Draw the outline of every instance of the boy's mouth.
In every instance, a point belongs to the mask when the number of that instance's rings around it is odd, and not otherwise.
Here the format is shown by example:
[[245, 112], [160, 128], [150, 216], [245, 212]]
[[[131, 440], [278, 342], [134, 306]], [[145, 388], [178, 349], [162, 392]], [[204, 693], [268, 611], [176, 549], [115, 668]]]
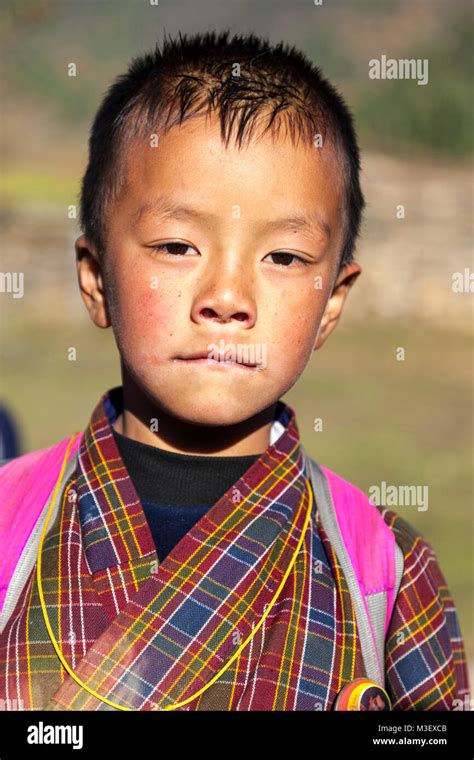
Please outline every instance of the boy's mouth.
[[241, 361], [237, 359], [231, 358], [222, 354], [215, 357], [210, 357], [208, 352], [201, 352], [186, 356], [178, 356], [173, 359], [174, 362], [179, 362], [184, 365], [193, 366], [208, 366], [214, 368], [234, 368], [244, 370], [253, 370], [257, 369], [258, 365], [254, 363]]

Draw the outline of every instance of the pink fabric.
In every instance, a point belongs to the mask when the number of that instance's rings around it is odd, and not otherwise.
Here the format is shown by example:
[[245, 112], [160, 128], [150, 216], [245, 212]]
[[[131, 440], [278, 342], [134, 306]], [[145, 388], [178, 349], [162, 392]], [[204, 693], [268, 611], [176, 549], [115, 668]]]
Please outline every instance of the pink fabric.
[[[14, 572], [25, 546], [56, 483], [70, 438], [69, 436], [53, 446], [37, 450], [19, 457], [0, 468], [0, 612], [3, 608], [7, 590]], [[71, 457], [79, 446], [82, 434], [76, 436], [70, 451]]]
[[[376, 508], [362, 491], [327, 468], [321, 467], [329, 482], [337, 519], [342, 537], [358, 580], [364, 594], [387, 590], [387, 611], [385, 623], [385, 634], [386, 636], [394, 604], [394, 591], [396, 575], [395, 568], [395, 538], [388, 525], [384, 522]], [[364, 524], [364, 531], [360, 530], [360, 524]]]

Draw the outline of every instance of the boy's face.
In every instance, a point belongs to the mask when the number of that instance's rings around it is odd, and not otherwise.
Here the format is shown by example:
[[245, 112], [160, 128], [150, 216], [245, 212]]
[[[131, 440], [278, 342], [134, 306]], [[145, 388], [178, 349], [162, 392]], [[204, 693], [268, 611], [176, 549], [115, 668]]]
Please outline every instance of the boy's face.
[[[107, 223], [108, 303], [104, 294], [103, 279], [84, 236], [77, 241], [79, 277], [85, 302], [95, 323], [103, 328], [112, 323], [124, 370], [149, 403], [181, 420], [202, 425], [230, 425], [246, 420], [273, 405], [297, 381], [315, 348], [319, 347], [336, 324], [349, 286], [360, 270], [355, 262], [339, 274], [334, 288], [343, 234], [341, 169], [330, 148], [295, 147], [289, 138], [265, 136], [238, 150], [231, 141], [226, 149], [221, 141], [218, 121], [197, 117], [170, 131], [155, 148], [148, 143], [137, 144], [128, 154], [127, 183], [118, 201], [110, 210]], [[224, 347], [233, 362], [191, 360], [196, 354], [217, 356]], [[276, 224], [276, 220], [308, 216], [308, 226]], [[166, 214], [166, 205], [183, 207]]]

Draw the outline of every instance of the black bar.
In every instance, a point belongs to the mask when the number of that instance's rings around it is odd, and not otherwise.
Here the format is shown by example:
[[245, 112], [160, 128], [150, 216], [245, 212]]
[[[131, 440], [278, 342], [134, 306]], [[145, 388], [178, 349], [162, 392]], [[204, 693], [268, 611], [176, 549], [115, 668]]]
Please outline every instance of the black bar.
[[[124, 714], [117, 711], [74, 712], [13, 711], [0, 713], [0, 760], [16, 760], [23, 757], [100, 757], [106, 760], [121, 758], [138, 760], [179, 753], [179, 760], [188, 752], [190, 758], [241, 754], [243, 760], [261, 756], [263, 760], [270, 760], [270, 752], [287, 755], [288, 760], [318, 760], [324, 757], [353, 757], [355, 752], [360, 757], [403, 757], [407, 755], [428, 758], [446, 757], [472, 760], [474, 753], [472, 713], [465, 711], [376, 713], [332, 712], [155, 712], [143, 711]], [[69, 740], [70, 744], [48, 742], [52, 738], [59, 742]], [[36, 741], [43, 740], [41, 744], [30, 743], [28, 739]]]

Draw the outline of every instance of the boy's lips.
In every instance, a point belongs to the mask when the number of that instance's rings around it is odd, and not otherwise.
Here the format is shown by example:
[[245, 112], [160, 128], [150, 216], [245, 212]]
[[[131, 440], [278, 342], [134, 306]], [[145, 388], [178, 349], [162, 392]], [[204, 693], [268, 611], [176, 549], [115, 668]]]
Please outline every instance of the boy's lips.
[[174, 362], [178, 362], [184, 365], [193, 366], [208, 366], [212, 368], [216, 368], [220, 367], [225, 368], [235, 368], [245, 370], [251, 370], [256, 369], [259, 365], [252, 363], [241, 362], [225, 357], [224, 355], [220, 355], [216, 358], [209, 357], [209, 351], [205, 352], [200, 352], [187, 356], [178, 356], [173, 359]]

